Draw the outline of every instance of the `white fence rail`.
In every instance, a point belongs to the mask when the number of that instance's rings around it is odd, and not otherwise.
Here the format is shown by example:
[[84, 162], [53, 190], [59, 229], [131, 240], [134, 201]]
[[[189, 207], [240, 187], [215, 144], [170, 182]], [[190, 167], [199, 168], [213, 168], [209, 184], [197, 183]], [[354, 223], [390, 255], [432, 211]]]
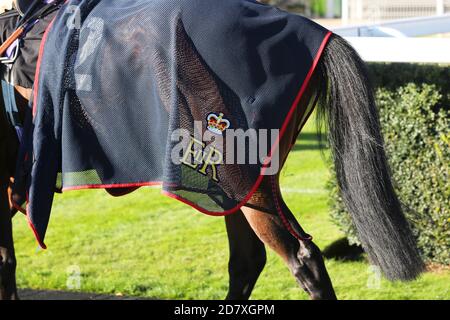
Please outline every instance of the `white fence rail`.
[[430, 16], [438, 14], [442, 14], [450, 12], [450, 0], [342, 0], [342, 16], [344, 23], [350, 21], [377, 21], [398, 19], [422, 16]]
[[382, 36], [403, 37], [401, 36], [409, 37], [413, 37], [437, 34], [442, 33], [450, 33], [450, 14], [436, 16], [404, 19], [390, 21], [374, 24], [358, 25], [347, 27], [340, 27], [333, 30], [336, 33], [344, 37], [377, 37]]
[[372, 62], [398, 62], [421, 63], [439, 63], [450, 64], [450, 39], [428, 38], [406, 38], [368, 37], [350, 37], [346, 38], [357, 51], [365, 61]]
[[450, 14], [436, 16], [407, 19], [392, 21], [376, 24], [337, 28], [332, 31], [346, 38], [356, 49], [365, 61], [374, 62], [380, 62], [441, 63], [450, 64], [450, 38], [414, 38], [414, 37], [444, 33], [450, 33]]

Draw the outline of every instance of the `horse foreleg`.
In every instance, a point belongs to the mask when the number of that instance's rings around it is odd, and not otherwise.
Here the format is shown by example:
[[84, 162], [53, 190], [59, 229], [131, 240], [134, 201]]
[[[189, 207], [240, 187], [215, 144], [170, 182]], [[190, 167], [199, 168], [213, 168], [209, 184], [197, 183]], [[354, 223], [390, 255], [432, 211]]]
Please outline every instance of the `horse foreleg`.
[[8, 197], [8, 191], [7, 191], [9, 179], [4, 177], [0, 179], [0, 300], [14, 300], [18, 298], [16, 284], [16, 261], [13, 241], [12, 220]]
[[264, 245], [259, 239], [250, 226], [241, 211], [225, 217], [227, 231], [230, 251], [229, 270], [229, 291], [226, 298], [228, 300], [244, 300], [248, 299], [260, 274], [264, 267], [266, 262], [266, 253]]
[[[337, 299], [329, 276], [326, 270], [322, 255], [318, 247], [310, 240], [300, 240], [293, 236], [286, 226], [276, 210], [266, 210], [256, 209], [255, 206], [250, 207], [246, 206], [241, 209], [250, 225], [261, 240], [272, 249], [283, 259], [301, 287], [310, 295], [311, 299]], [[280, 198], [280, 205], [284, 215], [297, 234], [306, 238], [307, 236], [298, 223], [286, 204]], [[262, 198], [269, 199], [274, 196], [270, 194], [265, 194]], [[276, 206], [264, 206], [267, 208], [273, 208]]]
[[11, 171], [8, 165], [9, 164], [10, 148], [5, 142], [0, 145], [1, 154], [0, 152], [0, 299], [2, 300], [17, 299], [16, 278], [15, 280], [16, 266], [15, 252], [14, 250], [12, 224], [12, 215], [10, 210], [10, 206], [8, 192], [8, 188], [10, 183], [9, 172]]

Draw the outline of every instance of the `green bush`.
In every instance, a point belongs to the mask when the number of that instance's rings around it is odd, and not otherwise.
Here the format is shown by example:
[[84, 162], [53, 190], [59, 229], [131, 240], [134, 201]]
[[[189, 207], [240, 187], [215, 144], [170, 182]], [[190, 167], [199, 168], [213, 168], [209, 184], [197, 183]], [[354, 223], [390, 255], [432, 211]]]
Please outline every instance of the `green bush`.
[[373, 63], [368, 65], [373, 85], [377, 88], [383, 88], [392, 91], [394, 91], [401, 87], [411, 83], [418, 85], [429, 84], [435, 85], [442, 94], [442, 103], [448, 107], [450, 106], [450, 70], [449, 66], [443, 65], [417, 64], [395, 63], [386, 64], [380, 63]]
[[446, 93], [446, 97], [443, 98], [448, 100], [450, 93], [450, 67], [445, 65], [418, 64], [396, 63], [384, 64], [386, 63], [372, 63], [368, 65], [371, 76], [371, 79], [375, 87], [380, 88], [385, 88], [391, 90], [395, 90], [400, 87], [412, 83], [419, 85], [423, 84], [423, 83], [436, 85], [442, 93]]
[[[380, 72], [383, 66], [377, 65], [372, 67], [374, 82], [377, 87], [377, 99], [380, 110], [380, 117], [388, 155], [396, 189], [405, 208], [405, 213], [410, 221], [414, 232], [417, 237], [420, 250], [427, 261], [445, 264], [450, 264], [450, 181], [449, 176], [450, 154], [450, 123], [449, 100], [450, 74], [447, 68], [426, 67], [429, 73], [408, 67], [407, 69], [385, 67], [384, 73]], [[345, 210], [334, 178], [327, 183], [331, 193], [331, 215], [333, 220], [347, 235], [351, 243], [359, 243], [349, 216]], [[412, 83], [408, 84], [403, 83], [408, 75]]]

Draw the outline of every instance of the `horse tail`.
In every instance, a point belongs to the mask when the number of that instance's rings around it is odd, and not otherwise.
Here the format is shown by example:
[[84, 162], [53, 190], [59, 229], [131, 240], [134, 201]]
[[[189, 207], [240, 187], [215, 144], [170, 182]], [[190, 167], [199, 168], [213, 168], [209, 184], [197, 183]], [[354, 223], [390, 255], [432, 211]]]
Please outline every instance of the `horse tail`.
[[386, 157], [374, 94], [370, 84], [365, 64], [353, 48], [341, 37], [333, 35], [324, 51], [319, 68], [322, 75], [322, 96], [318, 108], [318, 116], [319, 128], [324, 125], [327, 130], [341, 196], [351, 216], [361, 242], [372, 263], [379, 267], [385, 276], [391, 280], [410, 280], [415, 278], [424, 270], [424, 264], [419, 254], [413, 234], [403, 213], [401, 205], [394, 190]]

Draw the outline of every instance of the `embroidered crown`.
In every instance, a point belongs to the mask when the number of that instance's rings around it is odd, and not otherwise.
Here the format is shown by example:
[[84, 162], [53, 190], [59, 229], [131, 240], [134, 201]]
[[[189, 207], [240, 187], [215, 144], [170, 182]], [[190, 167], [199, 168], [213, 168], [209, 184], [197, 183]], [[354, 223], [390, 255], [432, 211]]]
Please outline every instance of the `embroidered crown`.
[[222, 112], [218, 115], [212, 113], [208, 115], [207, 120], [208, 124], [207, 125], [207, 129], [212, 132], [216, 134], [222, 135], [223, 132], [230, 127], [230, 123], [228, 120], [224, 118], [224, 114]]

